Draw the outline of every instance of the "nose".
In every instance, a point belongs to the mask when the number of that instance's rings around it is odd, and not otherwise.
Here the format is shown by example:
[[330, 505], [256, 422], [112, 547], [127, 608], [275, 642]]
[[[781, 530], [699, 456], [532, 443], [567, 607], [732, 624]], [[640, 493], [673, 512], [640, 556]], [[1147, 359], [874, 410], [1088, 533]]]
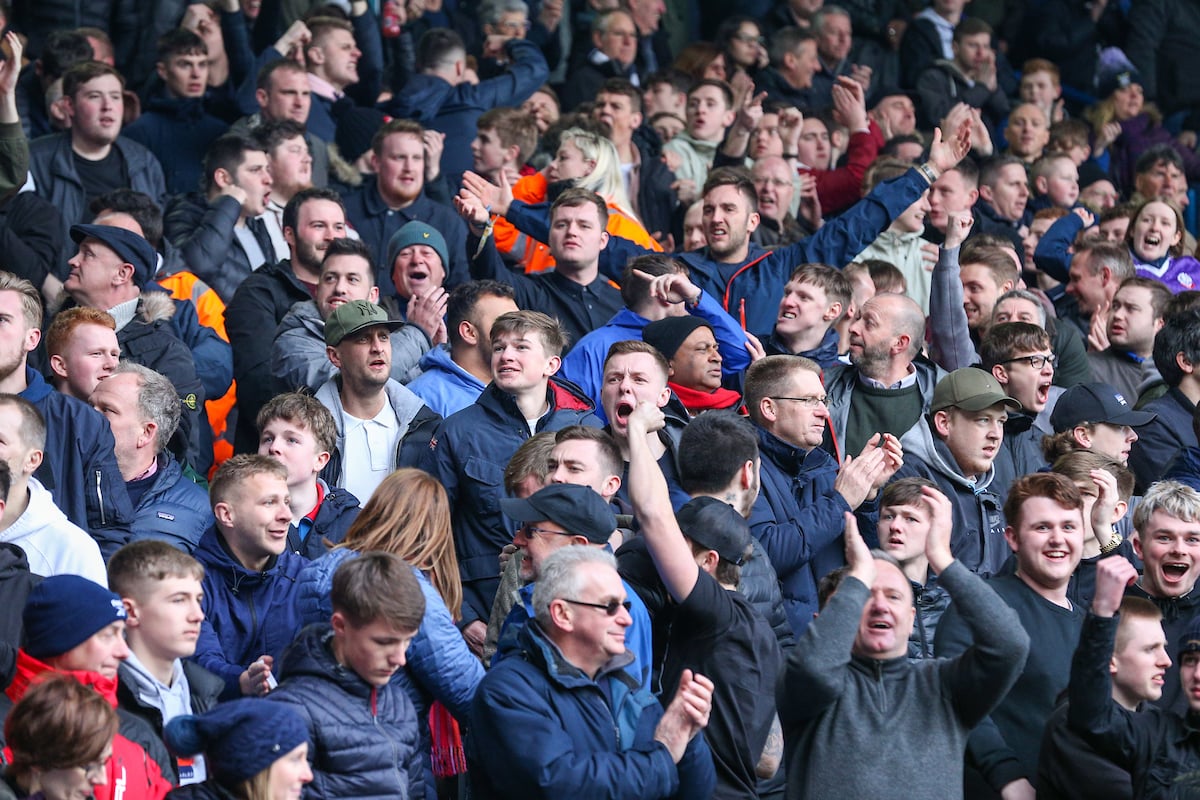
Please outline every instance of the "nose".
[[114, 657], [123, 661], [129, 657], [130, 652], [124, 636], [118, 636], [116, 645], [113, 652]]

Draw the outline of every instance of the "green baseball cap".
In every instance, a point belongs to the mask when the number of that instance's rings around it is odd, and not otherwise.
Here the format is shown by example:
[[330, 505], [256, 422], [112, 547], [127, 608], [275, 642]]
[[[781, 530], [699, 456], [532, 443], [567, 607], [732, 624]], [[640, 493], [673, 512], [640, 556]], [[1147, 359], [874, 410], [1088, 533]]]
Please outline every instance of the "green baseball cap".
[[969, 411], [980, 411], [999, 403], [1004, 403], [1014, 410], [1022, 410], [1020, 402], [1006, 394], [994, 376], [984, 370], [972, 367], [957, 369], [945, 377], [936, 385], [929, 411], [934, 412], [950, 407], [955, 407]]
[[403, 321], [390, 319], [383, 308], [366, 300], [356, 300], [339, 305], [330, 315], [326, 321], [324, 331], [325, 343], [329, 346], [337, 346], [348, 336], [369, 327], [380, 325], [386, 326], [391, 330], [396, 330], [404, 325]]

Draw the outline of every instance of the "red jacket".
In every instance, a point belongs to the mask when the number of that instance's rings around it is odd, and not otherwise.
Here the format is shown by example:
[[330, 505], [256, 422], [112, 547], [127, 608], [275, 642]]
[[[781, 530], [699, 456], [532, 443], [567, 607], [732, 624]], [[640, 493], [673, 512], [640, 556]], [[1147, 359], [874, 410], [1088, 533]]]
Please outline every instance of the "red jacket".
[[823, 215], [833, 215], [845, 210], [863, 197], [863, 182], [866, 172], [884, 143], [881, 131], [874, 120], [869, 120], [869, 133], [858, 132], [851, 135], [846, 152], [847, 160], [843, 167], [827, 170], [804, 168], [797, 170], [801, 175], [810, 174], [816, 177], [818, 197]]
[[[94, 789], [95, 800], [162, 800], [173, 787], [162, 775], [158, 764], [150, 758], [142, 747], [118, 733], [113, 740], [112, 754], [107, 763], [107, 783]], [[18, 702], [32, 684], [36, 683], [40, 675], [56, 670], [34, 658], [21, 649], [17, 655], [16, 674], [6, 691], [7, 696], [14, 702]], [[105, 677], [97, 673], [82, 671], [60, 671], [73, 677], [85, 685], [90, 686], [107, 699], [115, 710], [117, 706], [117, 679]], [[6, 746], [5, 757], [11, 760], [11, 752]]]

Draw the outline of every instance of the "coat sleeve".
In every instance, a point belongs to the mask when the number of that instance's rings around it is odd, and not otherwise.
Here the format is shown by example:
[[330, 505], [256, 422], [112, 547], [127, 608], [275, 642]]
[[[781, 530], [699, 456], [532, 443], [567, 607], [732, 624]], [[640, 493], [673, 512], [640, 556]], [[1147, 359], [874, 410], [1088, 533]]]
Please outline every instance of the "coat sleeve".
[[484, 81], [473, 88], [474, 100], [482, 109], [500, 106], [518, 106], [531, 96], [549, 78], [549, 68], [539, 48], [534, 44], [524, 39], [512, 39], [505, 45], [511, 65], [504, 74]]
[[980, 360], [971, 340], [964, 305], [963, 289], [960, 276], [959, 248], [949, 249], [942, 247], [931, 278], [930, 307], [929, 311], [931, 340], [930, 349], [932, 360], [948, 372], [977, 364]]
[[[199, 221], [185, 220], [182, 207], [178, 217], [168, 221], [168, 229], [175, 228], [171, 232], [171, 239], [181, 251], [184, 261], [193, 273], [211, 287], [226, 286], [230, 282], [222, 279], [221, 273], [229, 248], [235, 246], [234, 228], [240, 213], [240, 204], [233, 197], [221, 197], [205, 209]], [[225, 302], [232, 302], [230, 297], [222, 297]]]
[[831, 216], [853, 205], [862, 197], [863, 180], [867, 170], [875, 159], [882, 144], [882, 134], [874, 121], [869, 121], [870, 129], [866, 132], [857, 132], [851, 135], [846, 155], [847, 160], [844, 166], [826, 170], [816, 170], [812, 172], [816, 180], [818, 197], [823, 213], [827, 216]]
[[849, 672], [852, 648], [863, 609], [868, 598], [868, 588], [855, 577], [847, 577], [819, 615], [807, 628], [789, 656], [777, 684], [777, 698], [778, 714], [785, 733], [818, 716], [841, 697]]
[[231, 346], [212, 329], [200, 323], [198, 313], [192, 300], [175, 300], [176, 312], [171, 320], [180, 339], [191, 350], [196, 374], [202, 384], [206, 400], [220, 398], [228, 391], [233, 379], [233, 358]]
[[304, 327], [298, 326], [280, 332], [272, 345], [270, 368], [277, 389], [288, 391], [306, 387], [314, 392], [337, 372], [327, 357], [323, 342], [311, 336]]
[[843, 513], [852, 510], [837, 491], [819, 498], [817, 502], [803, 505], [788, 502], [788, 498], [776, 498], [781, 508], [787, 508], [793, 513], [789, 516], [782, 516], [765, 487], [754, 504], [749, 520], [752, 534], [764, 547], [780, 579], [785, 579], [808, 564], [815, 553], [837, 540], [844, 532]]
[[1034, 262], [1037, 269], [1061, 283], [1066, 283], [1069, 278], [1068, 274], [1072, 258], [1070, 248], [1079, 232], [1083, 229], [1083, 221], [1076, 214], [1068, 214], [1053, 223], [1039, 241], [1034, 254]]
[[484, 673], [482, 665], [467, 646], [440, 594], [426, 578], [419, 581], [426, 601], [426, 610], [420, 627], [412, 642], [407, 656], [409, 673], [417, 684], [441, 703], [462, 723], [466, 723], [475, 694]]
[[540, 309], [552, 307], [549, 295], [539, 281], [524, 274], [507, 268], [496, 249], [494, 240], [491, 236], [483, 243], [483, 247], [479, 250], [479, 238], [471, 234], [468, 240], [468, 250], [476, 254], [471, 260], [471, 278], [475, 280], [491, 279], [513, 287], [515, 303], [522, 309]]

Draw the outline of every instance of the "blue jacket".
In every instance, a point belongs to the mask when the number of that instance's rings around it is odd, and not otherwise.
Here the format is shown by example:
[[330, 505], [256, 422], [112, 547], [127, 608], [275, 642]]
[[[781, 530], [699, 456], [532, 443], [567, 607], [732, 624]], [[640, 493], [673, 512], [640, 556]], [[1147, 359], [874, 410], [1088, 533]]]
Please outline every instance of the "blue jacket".
[[[630, 607], [632, 623], [626, 630], [626, 649], [634, 658], [623, 669], [640, 686], [650, 687], [651, 667], [654, 652], [652, 644], [652, 624], [645, 603], [631, 585], [622, 581]], [[494, 667], [505, 658], [520, 653], [519, 633], [535, 616], [533, 605], [533, 594], [536, 583], [530, 582], [519, 588], [519, 602], [515, 603], [503, 623], [500, 633], [496, 652], [493, 656], [489, 666]]]
[[271, 560], [263, 572], [251, 572], [238, 562], [214, 527], [205, 532], [193, 556], [205, 567], [202, 608], [205, 616], [193, 660], [223, 679], [226, 687], [221, 699], [233, 699], [240, 696], [239, 677], [260, 655], [271, 655], [278, 669], [285, 648], [292, 642], [301, 626], [295, 601], [297, 576], [308, 561], [285, 548], [281, 555]]
[[393, 234], [410, 221], [417, 220], [427, 223], [443, 234], [448, 248], [449, 263], [443, 265], [446, 273], [444, 284], [447, 290], [470, 279], [466, 247], [467, 229], [461, 217], [452, 208], [433, 201], [423, 192], [410, 206], [396, 211], [390, 210], [378, 192], [376, 180], [372, 178], [344, 197], [347, 219], [370, 249], [376, 266], [376, 281], [381, 297], [388, 297], [397, 293], [392, 278], [393, 264], [386, 262], [389, 242]]
[[[814, 235], [797, 243], [770, 252], [751, 242], [745, 261], [735, 264], [720, 263], [712, 258], [707, 248], [674, 255], [688, 266], [692, 281], [719, 301], [724, 308], [748, 330], [767, 331], [773, 329], [785, 285], [796, 265], [811, 262], [825, 263], [840, 269], [849, 263], [929, 188], [928, 181], [912, 168], [903, 175], [880, 184], [865, 197], [841, 215], [827, 223]], [[619, 237], [611, 237], [600, 255], [600, 271], [618, 282], [629, 259], [653, 252]], [[548, 207], [513, 201], [506, 217], [515, 227], [541, 241], [548, 241]]]
[[51, 493], [55, 503], [74, 524], [89, 532], [97, 542], [106, 560], [128, 541], [134, 512], [115, 458], [115, 442], [106, 418], [83, 402], [52, 389], [38, 372], [25, 367], [27, 388], [19, 395], [33, 404], [47, 421], [47, 434], [42, 463], [34, 475]]
[[[603, 326], [583, 336], [565, 356], [559, 373], [562, 377], [579, 385], [585, 394], [597, 403], [596, 415], [604, 421], [608, 422], [599, 401], [603, 375], [603, 366], [610, 347], [618, 341], [642, 339], [642, 331], [650, 321], [626, 307], [620, 310]], [[706, 321], [712, 326], [722, 359], [722, 371], [726, 379], [738, 375], [750, 365], [750, 358], [744, 331], [708, 292], [703, 292], [696, 307], [688, 309], [690, 314]]]
[[202, 536], [214, 523], [208, 493], [184, 474], [178, 461], [164, 452], [158, 455], [158, 470], [153, 484], [143, 495], [134, 512], [131, 541], [146, 539], [163, 540], [189, 553], [195, 550]]
[[123, 131], [123, 135], [147, 148], [157, 158], [163, 168], [166, 192], [171, 195], [198, 191], [201, 183], [203, 158], [211, 143], [228, 130], [228, 124], [205, 112], [204, 98], [175, 98], [166, 96], [165, 92], [148, 99], [141, 115]]
[[[463, 625], [477, 620], [488, 621], [499, 581], [498, 554], [512, 539], [498, 502], [504, 496], [503, 471], [511, 456], [530, 436], [529, 427], [512, 397], [489, 383], [475, 404], [445, 419], [437, 429], [429, 448], [425, 469], [438, 478], [446, 489], [451, 509], [456, 551], [464, 589]], [[600, 426], [593, 413], [593, 403], [572, 384], [552, 379], [546, 392], [551, 409], [536, 423], [537, 431], [555, 431], [576, 424]]]
[[[805, 453], [758, 427], [757, 431], [761, 458], [761, 490], [749, 518], [752, 534], [762, 543], [778, 576], [788, 620], [796, 637], [802, 635], [818, 609], [817, 586], [823, 576], [844, 563], [843, 549], [844, 512], [854, 511], [834, 488], [839, 468], [833, 457], [819, 446]], [[877, 501], [867, 501], [856, 512], [864, 533], [870, 538], [877, 523]]]
[[440, 167], [452, 186], [457, 186], [462, 173], [474, 167], [470, 145], [475, 136], [477, 119], [488, 109], [503, 106], [519, 106], [548, 79], [550, 71], [537, 45], [522, 39], [510, 39], [505, 46], [510, 66], [506, 73], [474, 85], [465, 82], [455, 86], [435, 75], [415, 74], [382, 110], [391, 116], [414, 119], [423, 125], [447, 134]]
[[1192, 425], [1195, 405], [1176, 387], [1168, 390], [1167, 394], [1145, 405], [1142, 410], [1157, 415], [1157, 419], [1137, 428], [1138, 440], [1133, 443], [1129, 458], [1129, 467], [1134, 473], [1137, 480], [1137, 493], [1144, 493], [1150, 484], [1160, 479], [1166, 466], [1170, 465], [1180, 451], [1198, 444]]
[[391, 683], [379, 688], [369, 685], [348, 666], [337, 662], [331, 648], [332, 630], [328, 622], [304, 628], [283, 656], [280, 687], [268, 694], [269, 699], [289, 705], [306, 721], [311, 745], [308, 754], [314, 778], [304, 791], [305, 798], [336, 798], [406, 800], [425, 797], [418, 716], [406, 694]]
[[621, 666], [630, 656], [617, 656], [594, 680], [566, 661], [534, 621], [520, 633], [521, 656], [509, 658], [492, 669], [482, 681], [470, 714], [472, 735], [467, 741], [468, 762], [475, 800], [562, 800], [656, 800], [660, 798], [709, 798], [716, 783], [712, 757], [702, 734], [692, 740], [677, 766], [663, 745], [652, 738], [663, 708], [647, 690], [631, 687]]
[[[414, 568], [426, 602], [425, 613], [421, 625], [408, 650], [406, 667], [393, 677], [393, 682], [402, 686], [423, 719], [433, 700], [439, 701], [462, 722], [466, 721], [478, 685], [484, 674], [480, 661], [472, 654], [454, 623], [443, 599], [425, 574]], [[333, 611], [330, 598], [333, 575], [341, 564], [358, 555], [356, 551], [344, 547], [332, 550], [325, 556], [305, 566], [299, 575], [296, 603], [302, 625], [329, 621]]]
[[798, 353], [791, 352], [784, 343], [776, 338], [773, 332], [761, 338], [766, 355], [796, 355], [805, 357], [814, 361], [824, 369], [828, 368], [840, 363], [838, 350], [840, 341], [839, 335], [836, 329], [830, 328], [826, 332], [820, 344], [814, 349]]
[[299, 528], [295, 525], [289, 526], [288, 547], [292, 552], [311, 561], [322, 557], [329, 552], [325, 542], [337, 544], [343, 541], [347, 532], [361, 511], [359, 499], [343, 488], [331, 488], [318, 478], [325, 492], [314, 520], [303, 519]]
[[419, 397], [434, 411], [445, 418], [475, 403], [487, 385], [453, 362], [448, 345], [438, 345], [428, 350], [421, 358], [419, 365], [421, 374], [406, 385], [410, 390]]
[[334, 107], [340, 105], [350, 107], [354, 105], [371, 106], [384, 88], [382, 83], [384, 60], [379, 21], [369, 8], [364, 14], [350, 18], [355, 41], [362, 54], [358, 62], [358, 81], [346, 88], [345, 95], [336, 103], [313, 92], [311, 96], [312, 100], [306, 126], [309, 132], [328, 143], [334, 142], [337, 126], [337, 111]]

